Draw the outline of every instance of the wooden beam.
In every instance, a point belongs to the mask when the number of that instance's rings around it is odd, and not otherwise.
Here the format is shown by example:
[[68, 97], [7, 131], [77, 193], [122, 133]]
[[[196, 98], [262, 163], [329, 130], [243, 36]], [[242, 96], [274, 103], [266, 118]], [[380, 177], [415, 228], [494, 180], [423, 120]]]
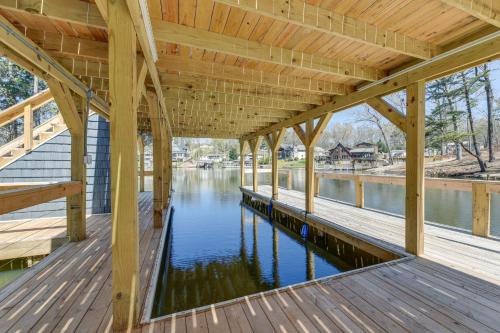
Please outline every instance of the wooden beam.
[[158, 101], [156, 96], [149, 91], [146, 98], [148, 102], [151, 119], [151, 126], [153, 142], [153, 207], [154, 211], [153, 218], [153, 224], [155, 228], [161, 228], [163, 225], [163, 201], [164, 203], [163, 194], [163, 152], [162, 148], [163, 142], [162, 136], [166, 134], [162, 133], [160, 121], [161, 123]]
[[306, 151], [306, 162], [305, 167], [306, 179], [305, 186], [306, 210], [309, 214], [314, 212], [314, 196], [316, 191], [315, 182], [315, 170], [314, 151], [315, 145], [332, 116], [332, 113], [322, 115], [316, 124], [314, 124], [314, 119], [311, 119], [305, 122], [305, 130], [299, 125], [294, 125], [293, 128], [305, 147]]
[[28, 104], [24, 106], [23, 128], [24, 126], [23, 136], [24, 150], [27, 151], [31, 151], [33, 144], [33, 112], [32, 108], [30, 104]]
[[493, 0], [440, 0], [450, 6], [457, 8], [479, 19], [499, 28], [500, 28], [500, 2]]
[[309, 104], [321, 105], [330, 100], [328, 96], [304, 92], [288, 88], [277, 88], [257, 83], [238, 82], [226, 79], [216, 79], [206, 76], [182, 74], [175, 74], [161, 73], [161, 79], [162, 83], [166, 89], [173, 88], [179, 88], [197, 91], [216, 92], [238, 94], [247, 96], [262, 97], [295, 102]]
[[406, 116], [395, 107], [383, 99], [379, 97], [375, 97], [366, 100], [366, 103], [372, 108], [383, 116], [402, 131], [406, 133]]
[[279, 196], [278, 187], [279, 183], [278, 166], [278, 151], [280, 147], [286, 132], [286, 128], [283, 128], [270, 134], [269, 135], [270, 146], [272, 155], [272, 200], [278, 200], [278, 194]]
[[432, 80], [475, 65], [498, 58], [500, 55], [500, 32], [496, 32], [492, 34], [463, 46], [458, 49], [449, 51], [433, 59], [418, 64], [409, 68], [404, 69], [384, 79], [364, 87], [360, 90], [344, 96], [334, 96], [331, 102], [328, 102], [305, 113], [300, 114], [280, 123], [261, 130], [243, 138], [247, 140], [255, 136], [260, 136], [282, 127], [291, 127], [296, 124], [303, 123], [309, 119], [313, 119], [329, 112], [338, 112], [360, 104], [371, 98], [387, 95], [400, 90], [415, 82], [422, 80]]
[[46, 76], [45, 80], [56, 103], [66, 124], [72, 135], [81, 135], [83, 132], [82, 118], [81, 118], [73, 100], [69, 89], [66, 85], [49, 76]]
[[325, 34], [331, 37], [339, 37], [370, 46], [422, 59], [429, 59], [438, 52], [437, 47], [427, 42], [416, 39], [406, 35], [385, 29], [383, 27], [370, 24], [364, 21], [322, 8], [316, 5], [311, 5], [301, 0], [213, 0], [217, 3], [222, 3], [231, 6], [276, 20], [292, 24], [308, 30], [312, 32], [317, 32]]
[[88, 117], [87, 99], [80, 96], [75, 93], [71, 93], [67, 88], [68, 100], [76, 111], [77, 115], [82, 131], [74, 133], [70, 128], [71, 140], [71, 180], [79, 182], [84, 185], [79, 193], [69, 196], [66, 201], [67, 209], [67, 230], [70, 241], [80, 241], [86, 239], [86, 192], [87, 166], [84, 159], [86, 154], [87, 121]]
[[32, 15], [43, 17], [47, 17], [69, 23], [84, 25], [90, 27], [104, 29], [106, 28], [106, 24], [98, 10], [97, 5], [75, 0], [55, 0], [33, 1], [7, 1], [0, 1], [0, 8], [25, 14], [27, 11]]
[[312, 72], [322, 74], [339, 76], [345, 78], [371, 81], [375, 81], [385, 76], [384, 72], [374, 68], [344, 61], [337, 58], [327, 58], [306, 53], [283, 48], [265, 45], [260, 43], [203, 30], [161, 20], [153, 20], [153, 24], [156, 40], [163, 42], [174, 43], [215, 52], [218, 52], [235, 56]]
[[170, 122], [167, 111], [167, 107], [164, 99], [159, 76], [155, 63], [157, 61], [156, 44], [152, 36], [148, 35], [149, 29], [152, 29], [150, 20], [148, 14], [143, 15], [140, 8], [139, 1], [137, 0], [126, 0], [127, 5], [136, 31], [137, 36], [149, 73], [152, 82], [161, 107], [161, 111], [166, 121], [166, 129], [171, 136], [171, 131]]
[[420, 256], [424, 253], [424, 221], [425, 205], [424, 196], [425, 191], [424, 182], [424, 159], [425, 137], [425, 81], [419, 81], [416, 83], [412, 84], [407, 87], [407, 141], [406, 148], [407, 152], [406, 165], [406, 192], [405, 215], [406, 219], [405, 230], [405, 248], [407, 252]]
[[245, 154], [247, 142], [243, 140], [240, 140], [240, 186], [243, 187], [245, 186]]
[[491, 196], [487, 189], [487, 183], [472, 183], [472, 216], [473, 220], [472, 227], [472, 234], [483, 237], [490, 237], [491, 213]]
[[232, 93], [225, 93], [213, 91], [190, 91], [186, 89], [172, 88], [165, 95], [166, 101], [182, 101], [186, 100], [191, 101], [196, 101], [216, 103], [259, 107], [273, 109], [281, 109], [303, 111], [310, 109], [309, 105], [303, 103], [283, 100], [260, 96], [249, 96], [244, 94]]
[[34, 110], [52, 101], [53, 99], [49, 89], [46, 89], [34, 95], [15, 104], [0, 112], [0, 128], [7, 124], [23, 116], [26, 106], [30, 106], [31, 110]]
[[[26, 61], [28, 65], [21, 65], [29, 70], [31, 66], [35, 67], [32, 71], [38, 72], [40, 71], [68, 86], [69, 89], [77, 93], [82, 97], [86, 97], [88, 91], [88, 87], [71, 74], [71, 73], [34, 43], [17, 30], [6, 18], [0, 15], [0, 38], [3, 44], [15, 52]], [[95, 110], [106, 117], [109, 117], [109, 112], [107, 104], [101, 99], [94, 95], [91, 102]]]
[[252, 171], [253, 179], [253, 190], [254, 192], [258, 192], [258, 176], [257, 169], [258, 163], [257, 158], [258, 153], [261, 143], [261, 137], [257, 137], [249, 141], [249, 143], [252, 155], [252, 167], [253, 173]]
[[196, 75], [205, 75], [214, 78], [226, 80], [226, 79], [251, 84], [259, 84], [275, 88], [280, 88], [297, 90], [310, 93], [317, 93], [335, 95], [344, 95], [350, 88], [342, 84], [337, 83], [331, 80], [329, 81], [290, 75], [284, 75], [280, 73], [276, 73], [248, 68], [244, 66], [235, 66], [217, 63], [213, 62], [201, 61], [174, 55], [164, 55], [159, 58], [157, 65], [160, 70], [165, 70]]
[[75, 194], [80, 192], [82, 188], [82, 184], [80, 182], [70, 181], [68, 182], [61, 182], [52, 184], [32, 186], [0, 191], [0, 215], [15, 211], [21, 209], [31, 207], [39, 204]]
[[[171, 163], [172, 159], [171, 152], [172, 138], [163, 130], [162, 143], [163, 171], [162, 179], [163, 181], [163, 208], [167, 207], [169, 203], [171, 194], [171, 190], [172, 186], [170, 177], [172, 164]], [[161, 124], [164, 124], [163, 120]]]
[[139, 232], [138, 209], [137, 180], [137, 123], [135, 106], [139, 104], [136, 100], [137, 83], [136, 58], [136, 34], [128, 8], [124, 1], [108, 0], [108, 22], [110, 90], [111, 110], [110, 129], [111, 165], [112, 223], [112, 296], [113, 330], [131, 329], [137, 323], [139, 308], [139, 293], [140, 283], [139, 260]]
[[137, 83], [136, 100], [139, 104], [145, 90], [144, 85], [145, 81], [148, 70], [146, 62], [144, 59], [140, 59], [143, 61], [139, 61], [140, 66], [138, 66]]
[[139, 190], [140, 192], [144, 192], [145, 178], [144, 147], [144, 143], [143, 139], [141, 135], [138, 135], [137, 141], [139, 154]]

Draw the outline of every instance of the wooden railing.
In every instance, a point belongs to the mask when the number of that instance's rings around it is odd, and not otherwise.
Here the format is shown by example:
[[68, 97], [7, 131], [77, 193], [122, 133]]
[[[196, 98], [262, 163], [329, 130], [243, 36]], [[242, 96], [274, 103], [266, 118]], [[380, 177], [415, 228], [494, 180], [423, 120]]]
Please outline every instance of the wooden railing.
[[[472, 234], [485, 237], [490, 236], [490, 215], [491, 193], [500, 193], [500, 181], [467, 180], [463, 179], [429, 178], [425, 178], [425, 188], [441, 189], [472, 192]], [[351, 174], [320, 172], [315, 172], [315, 195], [319, 196], [319, 183], [320, 179], [328, 179], [354, 181], [355, 187], [356, 206], [360, 208], [364, 208], [364, 183], [371, 183], [404, 186], [406, 185], [406, 180], [404, 176], [369, 175], [367, 174]]]
[[[39, 108], [54, 100], [48, 88], [0, 112], [0, 128], [22, 117], [24, 118], [24, 130], [22, 142], [24, 146], [24, 150], [31, 150], [33, 146], [34, 131], [33, 120], [33, 112]], [[17, 142], [20, 139], [16, 139]]]
[[283, 187], [287, 189], [287, 190], [291, 190], [292, 188], [292, 170], [290, 169], [279, 169], [278, 172], [278, 174], [285, 174], [286, 176], [287, 181], [286, 182], [286, 187]]
[[66, 181], [68, 182], [48, 183], [6, 183], [0, 185], [0, 215], [21, 209], [33, 206], [60, 198], [69, 196], [80, 193], [82, 190], [82, 184], [77, 181]]

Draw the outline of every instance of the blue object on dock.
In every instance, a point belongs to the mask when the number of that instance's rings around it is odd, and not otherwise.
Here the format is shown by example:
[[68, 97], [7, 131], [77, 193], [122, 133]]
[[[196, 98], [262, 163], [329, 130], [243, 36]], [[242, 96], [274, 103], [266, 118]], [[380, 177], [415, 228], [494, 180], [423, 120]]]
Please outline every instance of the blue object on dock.
[[305, 239], [308, 237], [308, 230], [309, 232], [308, 224], [304, 223], [302, 226], [301, 231], [301, 236], [304, 240]]

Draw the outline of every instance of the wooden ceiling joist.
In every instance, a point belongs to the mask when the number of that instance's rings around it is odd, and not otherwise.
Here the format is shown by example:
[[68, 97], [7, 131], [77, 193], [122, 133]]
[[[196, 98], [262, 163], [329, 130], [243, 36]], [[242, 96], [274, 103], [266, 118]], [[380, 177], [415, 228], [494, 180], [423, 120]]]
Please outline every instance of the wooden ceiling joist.
[[278, 124], [260, 130], [248, 136], [244, 137], [245, 140], [258, 136], [266, 134], [283, 127], [292, 127], [308, 120], [317, 118], [329, 112], [338, 112], [362, 103], [371, 98], [382, 96], [398, 91], [417, 81], [434, 79], [500, 57], [500, 31], [483, 38], [479, 41], [475, 41], [458, 49], [444, 53], [440, 56], [401, 71], [392, 75], [388, 78], [374, 83], [365, 87], [361, 90], [346, 96], [334, 96], [331, 102], [326, 103], [307, 112], [302, 113]]
[[157, 64], [158, 68], [183, 73], [188, 73], [196, 75], [204, 75], [215, 78], [232, 80], [252, 84], [260, 84], [277, 88], [284, 88], [300, 90], [306, 92], [327, 94], [334, 95], [343, 95], [350, 89], [344, 85], [332, 81], [320, 80], [315, 79], [283, 74], [237, 66], [222, 64], [214, 62], [201, 61], [179, 56], [168, 55], [161, 56]]
[[179, 44], [186, 46], [230, 55], [297, 69], [310, 71], [318, 74], [322, 74], [338, 76], [349, 79], [355, 79], [367, 81], [375, 81], [385, 76], [384, 72], [375, 68], [349, 62], [336, 58], [328, 58], [293, 50], [263, 44], [256, 42], [189, 27], [161, 20], [152, 20], [156, 40], [164, 42]]
[[457, 8], [479, 19], [499, 28], [500, 28], [500, 1], [494, 0], [440, 0], [450, 6]]
[[169, 112], [177, 112], [181, 111], [191, 113], [209, 114], [212, 112], [222, 112], [228, 114], [257, 114], [261, 117], [265, 117], [272, 114], [278, 114], [288, 116], [296, 115], [300, 113], [292, 110], [266, 109], [258, 107], [216, 103], [197, 101], [176, 101], [169, 103]]
[[438, 53], [438, 48], [430, 43], [418, 40], [403, 34], [388, 30], [378, 26], [372, 25], [364, 21], [350, 17], [313, 5], [308, 4], [302, 0], [214, 0], [214, 2], [224, 4], [273, 19], [296, 25], [310, 30], [348, 39], [357, 42], [417, 58], [425, 60]]
[[264, 97], [256, 96], [248, 96], [244, 94], [237, 94], [208, 91], [190, 91], [185, 89], [173, 88], [165, 92], [165, 98], [169, 101], [192, 101], [211, 102], [221, 104], [229, 104], [245, 106], [250, 106], [263, 108], [292, 110], [303, 111], [310, 109], [310, 106], [307, 104]]
[[171, 74], [161, 74], [162, 83], [166, 89], [173, 87], [197, 91], [216, 92], [236, 94], [249, 96], [262, 97], [301, 103], [320, 105], [329, 100], [328, 96], [307, 93], [287, 88], [273, 88], [259, 84], [235, 82], [230, 80], [214, 79], [208, 77]]
[[[12, 58], [19, 58], [21, 66], [36, 75], [48, 75], [65, 84], [73, 91], [81, 96], [86, 97], [88, 92], [88, 87], [79, 80], [66, 69], [62, 66], [54, 59], [37, 46], [34, 42], [24, 36], [6, 19], [0, 15], [0, 23], [2, 28], [0, 30], [0, 38], [3, 44], [13, 52], [10, 54], [13, 61], [17, 60]], [[109, 119], [109, 109], [107, 103], [97, 96], [92, 95], [91, 104], [94, 110]], [[10, 53], [6, 50], [5, 54]]]

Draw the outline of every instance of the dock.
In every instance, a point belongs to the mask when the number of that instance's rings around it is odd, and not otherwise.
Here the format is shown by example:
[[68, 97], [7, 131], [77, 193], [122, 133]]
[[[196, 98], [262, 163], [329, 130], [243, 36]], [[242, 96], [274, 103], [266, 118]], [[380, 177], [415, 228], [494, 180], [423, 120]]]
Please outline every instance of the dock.
[[[420, 257], [409, 255], [400, 259], [329, 277], [220, 303], [153, 320], [136, 328], [134, 332], [281, 332], [283, 328], [288, 332], [387, 332], [429, 331], [434, 332], [498, 332], [500, 313], [500, 243], [497, 239], [477, 237], [456, 229], [427, 223], [425, 227], [426, 253]], [[111, 303], [111, 226], [109, 214], [89, 216], [87, 226], [88, 237], [85, 241], [66, 243], [20, 278], [0, 292], [0, 326], [7, 332], [31, 331], [100, 332], [111, 331], [112, 316]], [[315, 199], [316, 215], [330, 222], [330, 227], [363, 234], [386, 244], [389, 249], [398, 248], [404, 253], [404, 218], [364, 209], [319, 197]], [[151, 192], [142, 192], [140, 196], [140, 219], [141, 315], [144, 310], [152, 272], [162, 231], [153, 227]], [[281, 189], [278, 202], [300, 211], [304, 204], [304, 192]], [[260, 185], [258, 195], [247, 188], [242, 190], [261, 199], [270, 198], [271, 186]]]

